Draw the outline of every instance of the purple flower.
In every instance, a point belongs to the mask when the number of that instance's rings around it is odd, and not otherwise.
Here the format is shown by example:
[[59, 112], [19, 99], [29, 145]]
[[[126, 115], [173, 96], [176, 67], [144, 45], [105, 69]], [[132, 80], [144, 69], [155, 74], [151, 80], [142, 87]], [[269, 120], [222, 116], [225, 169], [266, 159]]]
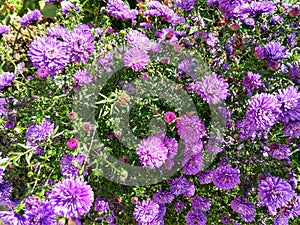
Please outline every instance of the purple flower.
[[50, 27], [46, 29], [47, 36], [48, 34], [49, 36], [54, 38], [58, 38], [62, 39], [65, 34], [68, 33], [68, 29], [60, 26], [56, 27]]
[[213, 181], [213, 177], [214, 171], [209, 169], [207, 170], [205, 170], [205, 171], [198, 174], [197, 173], [197, 178], [200, 183], [203, 184], [208, 184], [212, 182]]
[[276, 7], [272, 2], [260, 2], [252, 1], [254, 2], [244, 4], [241, 8], [241, 13], [248, 13], [252, 16], [255, 17], [256, 15], [263, 14], [269, 14], [275, 11]]
[[287, 206], [286, 205], [283, 211], [284, 215], [287, 216], [288, 219], [294, 219], [300, 216], [300, 198], [297, 194]]
[[290, 222], [288, 222], [288, 219], [285, 215], [281, 214], [278, 214], [274, 219], [273, 225], [286, 225]]
[[78, 25], [78, 26], [74, 28], [71, 32], [68, 32], [63, 35], [63, 40], [67, 43], [68, 51], [71, 55], [70, 58], [71, 62], [76, 62], [80, 61], [86, 63], [94, 51], [94, 36], [92, 32], [88, 26], [86, 25]]
[[201, 79], [199, 87], [197, 89], [197, 94], [198, 94], [206, 101], [211, 105], [214, 104], [219, 104], [229, 96], [228, 88], [229, 86], [224, 79], [220, 77], [216, 74], [215, 73], [211, 75], [207, 75], [202, 79]]
[[8, 27], [0, 25], [0, 35], [8, 33], [11, 31]]
[[191, 203], [192, 207], [196, 210], [199, 210], [204, 212], [210, 210], [211, 204], [211, 203], [210, 199], [201, 197], [202, 196], [196, 196], [192, 198]]
[[255, 128], [252, 121], [248, 119], [243, 119], [235, 121], [235, 126], [240, 135], [239, 138], [242, 141], [254, 136], [255, 134]]
[[281, 145], [277, 145], [270, 147], [270, 151], [268, 153], [274, 158], [279, 160], [283, 160], [284, 159], [289, 161], [289, 157], [291, 153], [291, 150], [287, 145], [283, 144]]
[[279, 42], [269, 42], [269, 43], [265, 45], [264, 50], [265, 48], [265, 58], [270, 62], [277, 62], [279, 61], [285, 56], [286, 50]]
[[124, 63], [125, 67], [130, 68], [131, 68], [135, 71], [140, 71], [144, 69], [148, 64], [150, 60], [150, 58], [147, 54], [146, 50], [138, 48], [137, 46], [126, 51], [124, 55]]
[[299, 138], [300, 136], [300, 121], [295, 121], [297, 122], [291, 122], [284, 124], [284, 133], [287, 137], [288, 136], [296, 138]]
[[259, 130], [268, 129], [276, 123], [280, 112], [280, 105], [276, 97], [270, 94], [265, 93], [261, 93], [256, 95], [252, 97], [249, 105], [246, 112], [247, 118], [248, 119], [253, 123], [254, 129]]
[[170, 192], [166, 191], [158, 191], [160, 192], [156, 192], [153, 196], [153, 201], [159, 204], [167, 204], [171, 203], [174, 199], [174, 195]]
[[173, 122], [176, 118], [176, 116], [174, 112], [169, 111], [167, 112], [166, 113], [164, 117], [165, 122], [169, 123]]
[[170, 138], [166, 136], [165, 136], [163, 140], [164, 145], [165, 145], [168, 150], [167, 158], [169, 159], [173, 159], [176, 155], [178, 150], [178, 144], [175, 138]]
[[178, 178], [175, 178], [177, 179], [171, 181], [170, 186], [170, 188], [169, 186], [171, 192], [175, 195], [179, 195], [185, 193], [192, 184], [183, 176], [182, 176]]
[[37, 205], [37, 206], [25, 211], [24, 217], [25, 217], [28, 224], [42, 224], [56, 225], [56, 216], [53, 210], [53, 208], [49, 202], [44, 202], [41, 204]]
[[205, 214], [201, 213], [203, 212], [197, 211], [192, 210], [188, 212], [185, 218], [186, 222], [187, 225], [206, 225], [206, 219], [207, 221]]
[[214, 172], [213, 178], [213, 182], [215, 186], [221, 189], [228, 190], [232, 189], [236, 187], [240, 181], [240, 174], [239, 170], [231, 167], [231, 165], [226, 165], [228, 166], [219, 166]]
[[72, 2], [67, 1], [63, 1], [61, 4], [61, 9], [62, 13], [64, 16], [68, 16], [70, 15], [70, 11], [73, 11], [77, 13], [78, 14], [80, 13], [80, 9], [77, 5], [75, 8], [74, 4], [70, 3]]
[[291, 120], [292, 121], [299, 121], [300, 119], [300, 92], [298, 92], [298, 88], [294, 86], [288, 86], [288, 87], [284, 89], [280, 89], [276, 95], [278, 101], [281, 105], [280, 109], [281, 111], [281, 115], [280, 113], [279, 119], [284, 122], [287, 123]]
[[178, 66], [178, 70], [183, 74], [187, 74], [193, 77], [193, 79], [199, 69], [199, 67], [196, 63], [191, 60], [193, 59], [185, 58], [184, 59], [184, 60], [180, 62]]
[[9, 72], [2, 72], [4, 73], [0, 74], [0, 90], [4, 88], [5, 87], [11, 86], [12, 81], [15, 79], [15, 75], [13, 73]]
[[37, 70], [38, 77], [42, 79], [46, 79], [48, 77], [49, 73], [49, 72], [46, 68], [42, 68], [42, 67]]
[[160, 167], [165, 162], [167, 158], [168, 150], [166, 146], [164, 144], [162, 139], [158, 137], [151, 135], [147, 138], [143, 139], [137, 148], [137, 154], [139, 157], [140, 161], [143, 166], [148, 167], [152, 169]]
[[22, 216], [20, 215], [16, 212], [12, 210], [10, 211], [0, 211], [0, 218], [6, 223], [4, 224], [11, 225], [28, 225], [26, 218], [22, 215]]
[[134, 210], [133, 214], [134, 218], [138, 223], [145, 224], [149, 224], [154, 221], [158, 218], [160, 212], [160, 208], [159, 204], [151, 200], [143, 200], [142, 202], [138, 202], [135, 207]]
[[193, 182], [190, 182], [190, 186], [183, 194], [184, 197], [187, 198], [192, 198], [190, 197], [194, 196], [196, 190], [195, 186]]
[[201, 119], [196, 115], [189, 116], [185, 115], [183, 116], [181, 116], [179, 120], [176, 121], [177, 132], [181, 138], [186, 142], [184, 143], [194, 143], [196, 142], [206, 134], [206, 131], [205, 126]]
[[267, 207], [270, 215], [275, 215], [276, 213], [276, 209], [284, 206], [291, 200], [293, 196], [293, 192], [292, 188], [288, 182], [287, 182], [281, 178], [272, 176], [268, 176], [265, 180], [261, 180], [258, 187], [258, 194], [259, 198], [263, 204]]
[[8, 183], [6, 181], [2, 181], [1, 183], [0, 181], [0, 204], [6, 206], [10, 206], [11, 202], [10, 195], [12, 190], [12, 186]]
[[76, 138], [70, 138], [67, 142], [67, 147], [72, 150], [77, 148], [78, 146], [78, 142]]
[[198, 0], [174, 0], [174, 2], [176, 5], [178, 7], [185, 11], [189, 11], [193, 9], [194, 5], [197, 1]]
[[153, 42], [144, 34], [136, 30], [130, 30], [127, 34], [125, 38], [125, 39], [133, 49], [135, 47], [148, 51], [150, 50], [155, 52], [155, 48], [156, 48], [158, 44], [154, 42]]
[[177, 211], [182, 211], [184, 208], [184, 203], [180, 201], [178, 201], [174, 203], [174, 210]]
[[[182, 169], [184, 174], [189, 175], [194, 175], [198, 173], [199, 173], [203, 166], [204, 165], [202, 157], [202, 153], [198, 153], [191, 156], [188, 156], [186, 160], [185, 158], [183, 161], [183, 167]], [[187, 160], [189, 161], [186, 161]]]
[[265, 59], [266, 57], [266, 52], [264, 47], [262, 46], [258, 46], [256, 47], [255, 48], [255, 56], [259, 59]]
[[138, 13], [138, 11], [134, 9], [132, 10], [131, 10], [127, 7], [123, 1], [119, 0], [109, 0], [107, 4], [106, 9], [107, 14], [114, 17], [118, 19], [132, 20], [135, 19]]
[[96, 198], [95, 201], [95, 211], [100, 212], [102, 214], [107, 215], [110, 209], [108, 201], [102, 198]]
[[90, 84], [92, 81], [92, 77], [90, 73], [84, 70], [77, 70], [74, 76], [74, 79], [77, 84], [80, 85]]
[[221, 223], [224, 224], [228, 224], [232, 221], [231, 220], [228, 216], [225, 216], [221, 218]]
[[224, 13], [226, 19], [227, 18], [228, 18], [236, 16], [235, 9], [242, 5], [246, 1], [242, 0], [218, 0], [219, 8], [220, 11]]
[[62, 42], [57, 40], [56, 38], [46, 37], [42, 37], [37, 39], [32, 42], [29, 48], [28, 54], [30, 58], [31, 61], [36, 68], [42, 68], [40, 67], [47, 69], [50, 73], [51, 75], [55, 75], [63, 69], [69, 62], [69, 54], [67, 51], [66, 45]]
[[84, 181], [79, 181], [68, 179], [59, 182], [55, 184], [48, 197], [54, 209], [54, 211], [57, 215], [68, 218], [72, 217], [79, 218], [83, 215], [89, 212], [94, 200], [94, 194], [91, 187]]
[[251, 91], [258, 88], [262, 86], [262, 83], [260, 74], [253, 73], [249, 71], [248, 73], [247, 71], [247, 75], [248, 76], [244, 77], [243, 81], [243, 85], [246, 90]]
[[31, 11], [26, 14], [20, 19], [20, 23], [23, 28], [24, 28], [28, 25], [32, 23], [32, 22], [37, 20], [41, 18], [42, 16], [42, 15], [39, 10], [33, 10], [35, 11]]
[[26, 210], [30, 210], [29, 211], [33, 209], [35, 209], [39, 207], [40, 207], [41, 204], [40, 199], [32, 196], [30, 196], [26, 198], [25, 202], [25, 206]]
[[79, 168], [75, 165], [74, 164], [74, 156], [72, 155], [66, 155], [64, 154], [61, 159], [60, 162], [60, 168], [61, 172], [65, 179], [66, 178], [71, 178], [76, 179], [79, 175]]
[[299, 65], [295, 64], [293, 64], [289, 71], [289, 75], [291, 80], [294, 80], [300, 78], [300, 69]]
[[230, 202], [232, 210], [238, 213], [242, 216], [242, 220], [245, 222], [253, 222], [255, 217], [255, 213], [254, 204], [249, 202], [246, 200], [239, 197], [238, 197], [234, 199]]

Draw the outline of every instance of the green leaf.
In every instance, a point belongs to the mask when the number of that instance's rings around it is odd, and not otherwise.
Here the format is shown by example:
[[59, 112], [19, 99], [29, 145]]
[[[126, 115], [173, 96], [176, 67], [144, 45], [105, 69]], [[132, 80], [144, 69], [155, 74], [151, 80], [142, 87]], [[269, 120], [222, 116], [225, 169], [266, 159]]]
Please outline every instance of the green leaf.
[[44, 5], [43, 9], [41, 4], [41, 10], [42, 14], [46, 17], [48, 17], [52, 18], [56, 16], [56, 12], [58, 8], [56, 5], [52, 4], [48, 4]]

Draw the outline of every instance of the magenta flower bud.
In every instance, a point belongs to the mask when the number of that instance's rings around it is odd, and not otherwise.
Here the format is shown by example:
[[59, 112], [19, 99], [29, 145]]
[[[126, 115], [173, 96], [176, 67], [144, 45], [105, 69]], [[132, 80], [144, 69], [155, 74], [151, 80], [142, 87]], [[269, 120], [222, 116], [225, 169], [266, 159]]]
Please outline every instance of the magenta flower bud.
[[132, 205], [133, 204], [137, 204], [138, 202], [138, 198], [136, 197], [132, 197], [131, 200]]
[[72, 150], [77, 148], [78, 146], [78, 142], [76, 138], [72, 138], [70, 139], [69, 139], [67, 143], [67, 147]]
[[170, 111], [169, 111], [165, 114], [164, 118], [165, 122], [169, 123], [173, 122], [176, 118], [176, 117], [175, 113], [174, 113]]
[[71, 119], [75, 119], [77, 116], [78, 115], [74, 112], [70, 112], [68, 115], [68, 118]]

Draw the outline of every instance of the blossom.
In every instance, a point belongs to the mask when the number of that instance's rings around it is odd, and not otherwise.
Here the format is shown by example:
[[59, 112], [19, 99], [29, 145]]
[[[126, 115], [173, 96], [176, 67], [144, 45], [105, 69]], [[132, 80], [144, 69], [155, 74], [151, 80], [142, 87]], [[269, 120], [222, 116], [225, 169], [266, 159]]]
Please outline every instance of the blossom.
[[214, 171], [209, 169], [208, 169], [203, 172], [197, 174], [197, 178], [200, 183], [203, 184], [208, 184], [212, 182], [213, 180], [213, 175]]
[[288, 219], [294, 219], [300, 216], [300, 197], [297, 195], [293, 197], [293, 198], [284, 209], [283, 211], [285, 216], [287, 216]]
[[232, 189], [237, 186], [240, 181], [240, 174], [239, 170], [231, 167], [231, 165], [226, 165], [228, 166], [220, 166], [214, 171], [213, 178], [213, 182], [216, 187], [226, 190], [228, 190]]
[[136, 47], [148, 51], [152, 50], [151, 51], [155, 52], [158, 44], [152, 41], [144, 34], [143, 33], [136, 30], [130, 30], [125, 37], [125, 39], [132, 48]]
[[22, 216], [18, 214], [18, 213], [13, 210], [9, 211], [0, 211], [0, 218], [1, 218], [5, 224], [10, 225], [26, 225], [28, 224], [26, 219], [22, 214]]
[[201, 197], [202, 196], [196, 196], [192, 198], [191, 203], [192, 207], [196, 210], [199, 210], [204, 212], [210, 210], [211, 204], [211, 203], [210, 199]]
[[77, 84], [81, 85], [90, 84], [92, 81], [92, 77], [90, 73], [84, 70], [77, 70], [74, 76], [74, 79]]
[[174, 195], [171, 192], [167, 191], [158, 191], [160, 192], [156, 192], [153, 196], [153, 201], [159, 204], [167, 204], [171, 203], [174, 199]]
[[166, 113], [164, 117], [165, 122], [169, 123], [173, 122], [176, 118], [176, 116], [174, 112], [169, 111], [167, 112]]
[[196, 224], [201, 225], [206, 225], [206, 220], [207, 220], [205, 215], [202, 212], [198, 211], [196, 211], [192, 210], [188, 212], [185, 218], [186, 222], [187, 225], [194, 225]]
[[292, 188], [288, 182], [279, 177], [271, 176], [265, 178], [265, 180], [261, 180], [258, 187], [258, 194], [259, 198], [263, 204], [267, 207], [270, 215], [275, 215], [276, 213], [276, 209], [284, 206], [291, 200], [293, 196], [293, 192]]
[[55, 75], [63, 69], [69, 62], [69, 54], [67, 50], [66, 44], [60, 41], [55, 38], [49, 37], [40, 37], [32, 42], [29, 48], [28, 55], [29, 56], [31, 61], [36, 68], [42, 68], [40, 67], [47, 69], [50, 73], [51, 75]]
[[254, 17], [259, 14], [269, 14], [273, 12], [276, 8], [276, 6], [271, 2], [266, 2], [268, 1], [261, 2], [253, 1], [250, 3], [243, 4], [240, 10], [241, 10], [241, 13], [248, 13], [252, 16]]
[[266, 56], [265, 48], [262, 46], [259, 46], [255, 47], [255, 56], [259, 59], [264, 59]]
[[261, 93], [256, 95], [252, 97], [249, 105], [246, 112], [247, 118], [248, 119], [253, 123], [254, 129], [259, 130], [267, 129], [274, 125], [277, 121], [280, 111], [279, 106], [280, 108], [280, 106], [276, 97], [270, 94], [265, 93]]
[[61, 4], [61, 9], [62, 13], [64, 16], [68, 16], [70, 15], [70, 11], [73, 11], [79, 14], [80, 12], [80, 8], [78, 6], [74, 6], [74, 4], [69, 1], [62, 1]]
[[185, 11], [189, 11], [193, 9], [194, 5], [197, 1], [195, 0], [174, 0], [174, 2], [176, 5], [178, 7]]
[[243, 221], [247, 222], [251, 222], [254, 221], [255, 215], [255, 213], [254, 204], [249, 202], [246, 200], [239, 197], [238, 197], [234, 199], [233, 199], [230, 204], [233, 211], [237, 212], [238, 213], [242, 216]]
[[9, 72], [2, 72], [4, 73], [0, 74], [0, 90], [6, 87], [11, 86], [12, 82], [15, 78], [15, 75], [13, 73]]
[[284, 225], [288, 224], [288, 219], [285, 215], [281, 214], [278, 214], [274, 219], [273, 225]]
[[78, 146], [78, 142], [76, 138], [70, 138], [67, 142], [67, 147], [72, 150], [77, 148]]
[[268, 152], [272, 157], [276, 159], [281, 160], [285, 159], [289, 161], [289, 157], [291, 153], [291, 150], [287, 145], [283, 144], [281, 145], [270, 146], [270, 151]]
[[29, 210], [26, 210], [24, 216], [28, 222], [29, 223], [35, 222], [33, 223], [36, 224], [43, 224], [56, 225], [56, 216], [53, 210], [53, 208], [49, 202], [43, 202], [43, 203], [35, 205], [35, 207], [33, 207]]
[[135, 71], [140, 71], [144, 69], [148, 64], [150, 60], [150, 58], [147, 54], [146, 50], [136, 47], [135, 47], [126, 51], [124, 55], [124, 63], [125, 67], [130, 68], [131, 68]]
[[220, 77], [216, 74], [215, 73], [211, 75], [207, 75], [202, 78], [196, 92], [198, 94], [206, 101], [211, 105], [214, 104], [219, 104], [229, 96], [228, 88], [229, 86], [224, 79]]
[[51, 26], [53, 27], [48, 27], [46, 30], [47, 35], [51, 37], [56, 38], [62, 39], [64, 35], [68, 32], [68, 29], [64, 27], [60, 26], [56, 27]]
[[55, 213], [60, 216], [68, 218], [72, 217], [79, 218], [83, 215], [89, 212], [94, 200], [94, 194], [91, 187], [84, 181], [79, 181], [68, 179], [64, 179], [66, 180], [61, 181], [54, 185], [48, 197], [50, 202], [53, 207]]
[[253, 73], [249, 71], [248, 73], [247, 71], [247, 75], [248, 76], [244, 77], [243, 81], [243, 85], [245, 89], [251, 91], [258, 88], [262, 86], [262, 83], [260, 74], [254, 73]]
[[[198, 173], [199, 173], [203, 166], [204, 165], [202, 157], [202, 151], [201, 153], [195, 154], [190, 157], [188, 155], [187, 159], [184, 159], [183, 162], [183, 167], [182, 169], [184, 174], [189, 175], [194, 175]], [[186, 161], [187, 160], [189, 161]]]
[[33, 10], [35, 11], [31, 11], [26, 14], [20, 19], [20, 23], [23, 28], [24, 28], [28, 25], [32, 23], [32, 22], [37, 20], [41, 18], [42, 16], [41, 12], [38, 10]]
[[0, 25], [0, 35], [8, 33], [11, 31], [8, 27]]
[[94, 42], [94, 36], [92, 32], [88, 26], [86, 25], [78, 25], [70, 32], [68, 32], [63, 35], [63, 39], [66, 43], [68, 48], [68, 52], [71, 54], [70, 57], [70, 61], [72, 62], [76, 62], [80, 61], [86, 63], [92, 54], [93, 54], [94, 50], [95, 43]]
[[135, 220], [139, 223], [143, 224], [150, 223], [156, 220], [159, 215], [160, 211], [159, 210], [160, 207], [159, 204], [151, 200], [143, 200], [142, 202], [138, 202], [135, 206], [133, 214]]
[[129, 20], [135, 19], [138, 13], [138, 11], [134, 9], [132, 10], [131, 10], [127, 7], [123, 1], [119, 0], [109, 0], [107, 3], [106, 10], [107, 14], [114, 17], [118, 19], [122, 19]]
[[217, 1], [219, 5], [219, 10], [224, 13], [226, 19], [227, 18], [228, 18], [236, 16], [235, 9], [242, 5], [245, 1], [243, 0], [219, 0]]
[[95, 206], [94, 206], [96, 211], [101, 213], [102, 214], [107, 215], [110, 209], [108, 201], [102, 198], [96, 198], [95, 201]]
[[276, 93], [276, 96], [281, 107], [280, 108], [281, 112], [279, 118], [282, 121], [286, 123], [290, 121], [296, 121], [300, 120], [300, 92], [298, 92], [298, 88], [294, 86], [288, 86], [287, 88], [278, 90], [278, 93]]
[[274, 62], [279, 61], [285, 56], [286, 50], [279, 42], [270, 42], [264, 46], [265, 52], [265, 58], [270, 62]]
[[298, 138], [300, 137], [300, 121], [294, 121], [296, 122], [291, 122], [284, 124], [284, 134], [291, 137]]
[[41, 69], [40, 67], [37, 71], [37, 75], [38, 73], [39, 78], [44, 79], [46, 79], [48, 77], [49, 73], [50, 72], [46, 69], [41, 67]]
[[178, 70], [183, 74], [187, 74], [191, 76], [193, 78], [194, 78], [196, 74], [199, 69], [199, 67], [195, 62], [194, 63], [192, 59], [188, 58], [184, 58], [178, 65]]
[[164, 144], [162, 139], [158, 137], [151, 135], [147, 138], [142, 140], [140, 144], [138, 146], [136, 150], [138, 155], [140, 159], [141, 164], [152, 169], [160, 167], [164, 163], [167, 158], [168, 150], [166, 146]]
[[170, 191], [175, 195], [179, 195], [185, 193], [192, 184], [183, 176], [182, 176], [178, 178], [175, 178], [177, 179], [171, 181], [170, 186]]
[[205, 126], [201, 119], [196, 115], [189, 116], [185, 115], [183, 116], [181, 116], [179, 120], [176, 121], [177, 132], [182, 139], [187, 143], [194, 143], [196, 142], [207, 133], [206, 132]]
[[190, 197], [194, 196], [196, 190], [195, 185], [193, 182], [189, 182], [189, 186], [190, 185], [188, 189], [183, 193], [183, 196], [187, 198], [192, 198]]

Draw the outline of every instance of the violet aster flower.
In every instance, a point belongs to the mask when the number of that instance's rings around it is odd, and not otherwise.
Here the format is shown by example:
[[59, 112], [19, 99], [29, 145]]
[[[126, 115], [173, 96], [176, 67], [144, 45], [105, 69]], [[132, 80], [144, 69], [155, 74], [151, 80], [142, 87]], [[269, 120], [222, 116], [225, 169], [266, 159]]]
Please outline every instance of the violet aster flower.
[[30, 210], [26, 210], [24, 216], [29, 223], [29, 224], [33, 222], [35, 224], [43, 224], [56, 225], [56, 216], [53, 210], [53, 208], [49, 202], [44, 202], [42, 203], [36, 207], [31, 208]]
[[80, 85], [90, 84], [92, 81], [92, 77], [90, 73], [84, 70], [80, 70], [76, 71], [76, 72], [74, 76], [74, 79], [77, 84]]
[[171, 192], [167, 191], [158, 191], [160, 192], [156, 192], [153, 196], [153, 201], [159, 204], [167, 204], [171, 203], [174, 199], [174, 195]]
[[249, 119], [243, 119], [235, 121], [235, 126], [240, 135], [239, 138], [242, 141], [247, 139], [251, 137], [254, 137], [256, 133], [255, 130], [255, 126], [251, 120]]
[[144, 34], [136, 30], [132, 30], [128, 32], [125, 38], [125, 39], [129, 44], [130, 46], [134, 48], [135, 47], [146, 50], [147, 51], [151, 51], [155, 52], [155, 50], [158, 44], [154, 42], [153, 42]]
[[264, 47], [262, 46], [258, 46], [256, 47], [255, 48], [255, 56], [259, 59], [265, 59], [266, 55], [266, 52]]
[[38, 208], [41, 204], [40, 199], [32, 196], [30, 196], [26, 198], [25, 202], [25, 206], [26, 210], [30, 210]]
[[0, 25], [0, 35], [2, 35], [10, 32], [11, 31], [8, 27]]
[[176, 116], [174, 112], [169, 111], [167, 112], [166, 113], [164, 117], [165, 122], [169, 123], [173, 122], [176, 118]]
[[206, 221], [207, 221], [205, 214], [201, 213], [203, 212], [197, 211], [192, 210], [188, 212], [185, 218], [186, 222], [187, 225], [196, 225], [194, 224], [201, 225], [206, 225]]
[[286, 50], [279, 42], [270, 42], [264, 46], [265, 52], [265, 58], [270, 62], [275, 62], [279, 61], [285, 56]]
[[6, 181], [2, 181], [0, 184], [0, 204], [6, 206], [10, 206], [11, 201], [10, 199], [10, 195], [12, 190], [12, 186], [8, 183]]
[[119, 0], [109, 0], [107, 4], [106, 9], [107, 14], [114, 17], [118, 19], [122, 19], [129, 20], [135, 19], [138, 13], [138, 11], [134, 9], [132, 10], [131, 10], [127, 7], [123, 1]]
[[255, 217], [255, 213], [254, 204], [249, 202], [246, 200], [239, 197], [238, 197], [234, 199], [230, 202], [232, 210], [240, 214], [244, 222], [253, 222]]
[[7, 113], [6, 106], [7, 108], [7, 104], [4, 98], [0, 98], [0, 118], [5, 118]]
[[66, 16], [70, 16], [70, 11], [72, 11], [78, 14], [80, 13], [80, 8], [77, 6], [76, 6], [72, 3], [68, 1], [62, 1], [61, 6], [61, 10], [63, 15]]
[[[202, 157], [202, 153], [198, 153], [191, 156], [189, 156], [183, 160], [183, 167], [182, 169], [184, 174], [189, 175], [194, 175], [200, 172], [204, 164], [203, 161]], [[189, 161], [186, 161], [187, 160]]]
[[49, 73], [49, 72], [46, 68], [42, 68], [42, 67], [37, 70], [38, 77], [42, 79], [46, 79], [48, 77]]
[[32, 22], [37, 20], [41, 18], [42, 16], [42, 15], [39, 10], [33, 10], [35, 11], [31, 11], [26, 14], [20, 19], [20, 23], [23, 28], [24, 28], [28, 25], [32, 23]]
[[102, 214], [107, 215], [110, 210], [109, 204], [107, 200], [102, 198], [96, 198], [95, 201], [95, 211], [100, 212]]
[[243, 81], [243, 85], [245, 89], [251, 91], [258, 88], [262, 86], [262, 83], [260, 74], [253, 73], [249, 71], [248, 73], [247, 71], [247, 75], [248, 76], [244, 77]]
[[193, 9], [194, 5], [197, 1], [198, 0], [174, 0], [174, 2], [176, 5], [178, 7], [185, 11], [189, 11]]
[[175, 195], [179, 195], [185, 193], [187, 190], [191, 185], [191, 184], [184, 176], [180, 176], [182, 177], [177, 178], [174, 180], [172, 180], [169, 187], [171, 192]]
[[55, 184], [48, 197], [50, 202], [52, 205], [56, 214], [63, 217], [70, 218], [70, 217], [79, 218], [83, 215], [89, 212], [94, 200], [94, 194], [91, 187], [84, 181], [79, 181], [68, 179], [59, 182]]
[[150, 60], [150, 58], [147, 54], [146, 50], [138, 48], [137, 46], [126, 51], [124, 55], [124, 63], [125, 67], [130, 68], [131, 68], [135, 71], [140, 71], [144, 69], [148, 64]]
[[185, 115], [183, 116], [181, 116], [179, 120], [176, 121], [176, 126], [178, 130], [177, 131], [179, 135], [185, 142], [186, 143], [194, 143], [196, 142], [201, 138], [206, 135], [206, 131], [205, 126], [201, 119], [196, 115], [189, 116]]
[[62, 39], [64, 35], [68, 32], [68, 29], [60, 26], [56, 27], [50, 27], [46, 29], [46, 31], [47, 35], [51, 37], [56, 38]]
[[178, 144], [175, 138], [170, 138], [166, 136], [165, 136], [163, 140], [164, 145], [165, 145], [168, 150], [167, 158], [169, 159], [173, 159], [176, 155], [178, 150]]
[[4, 88], [5, 87], [11, 86], [12, 81], [15, 79], [15, 75], [13, 73], [9, 72], [2, 72], [4, 73], [0, 74], [0, 90]]
[[135, 207], [134, 210], [133, 215], [135, 220], [139, 223], [143, 224], [147, 224], [152, 222], [156, 220], [159, 215], [160, 211], [159, 208], [160, 208], [159, 204], [151, 200], [143, 200], [142, 202], [138, 202]]
[[232, 189], [236, 187], [240, 181], [240, 174], [239, 170], [231, 167], [231, 165], [226, 165], [228, 166], [219, 166], [214, 172], [213, 178], [213, 182], [215, 186], [221, 189], [228, 190]]
[[184, 208], [184, 203], [180, 201], [178, 201], [174, 203], [174, 210], [177, 211], [182, 211]]
[[205, 76], [201, 79], [200, 84], [197, 90], [197, 94], [198, 94], [206, 101], [211, 105], [214, 104], [219, 104], [229, 96], [229, 94], [228, 90], [229, 86], [224, 79], [220, 77], [217, 74], [213, 73], [215, 74]]
[[12, 210], [10, 211], [0, 211], [0, 217], [3, 221], [5, 224], [10, 225], [27, 225], [28, 223], [28, 222], [25, 217], [20, 215], [16, 212]]
[[285, 159], [285, 160], [289, 161], [289, 157], [291, 153], [291, 150], [287, 145], [283, 144], [281, 145], [277, 145], [270, 147], [270, 151], [268, 152], [272, 157], [276, 159], [281, 160]]
[[70, 58], [71, 62], [76, 62], [80, 61], [86, 63], [94, 51], [94, 36], [92, 32], [88, 26], [84, 25], [78, 25], [78, 26], [74, 28], [71, 32], [68, 32], [63, 35], [63, 40], [67, 43], [68, 51], [71, 55]]
[[224, 13], [226, 19], [227, 18], [228, 18], [236, 16], [235, 9], [239, 7], [240, 6], [246, 2], [243, 0], [218, 0], [219, 8], [220, 11]]
[[160, 167], [165, 162], [167, 158], [168, 150], [166, 146], [164, 144], [162, 139], [158, 137], [151, 135], [147, 138], [143, 139], [136, 149], [138, 155], [141, 163], [143, 166], [148, 167], [152, 169]]
[[199, 210], [203, 212], [210, 210], [211, 204], [211, 203], [210, 199], [201, 197], [202, 196], [196, 196], [192, 198], [191, 203], [192, 207], [196, 210]]
[[258, 194], [259, 198], [263, 204], [264, 205], [268, 208], [268, 211], [270, 215], [275, 215], [276, 213], [276, 209], [284, 206], [291, 200], [293, 196], [293, 192], [292, 188], [288, 182], [279, 177], [270, 176], [265, 179], [266, 180], [261, 180], [258, 187]]
[[261, 93], [256, 95], [252, 97], [249, 105], [246, 112], [247, 118], [248, 119], [253, 123], [255, 129], [258, 130], [268, 129], [276, 123], [279, 115], [280, 113], [280, 105], [276, 97], [270, 94], [265, 93]]
[[285, 216], [289, 219], [294, 219], [300, 216], [300, 198], [297, 194], [296, 197], [295, 195], [289, 204], [288, 202], [288, 205], [284, 207], [283, 212]]
[[295, 64], [293, 64], [291, 68], [290, 66], [289, 75], [291, 80], [294, 80], [300, 78], [300, 69], [299, 65]]
[[290, 222], [288, 222], [288, 218], [283, 214], [278, 214], [274, 219], [273, 225], [286, 225]]
[[278, 100], [281, 105], [280, 109], [281, 111], [281, 115], [280, 113], [279, 119], [284, 122], [287, 123], [291, 120], [292, 121], [299, 121], [300, 119], [300, 92], [298, 92], [298, 88], [294, 86], [288, 86], [287, 88], [278, 90], [278, 93], [276, 93], [276, 96]]
[[196, 63], [191, 60], [193, 59], [186, 58], [178, 64], [178, 68], [179, 72], [181, 72], [183, 74], [187, 74], [193, 77], [193, 79], [199, 69], [199, 67]]
[[194, 195], [196, 191], [195, 184], [192, 182], [188, 182], [190, 183], [190, 187], [183, 193], [183, 196], [186, 198], [191, 198], [193, 195], [194, 197]]
[[205, 171], [198, 174], [197, 173], [197, 178], [200, 183], [203, 184], [208, 184], [212, 182], [213, 180], [214, 171], [209, 169], [205, 170]]
[[241, 8], [241, 13], [248, 13], [252, 16], [255, 17], [256, 15], [263, 14], [269, 14], [275, 11], [276, 7], [272, 2], [260, 2], [252, 1], [254, 2], [244, 4]]
[[46, 37], [42, 37], [37, 39], [32, 42], [29, 48], [28, 55], [29, 56], [31, 61], [36, 68], [42, 68], [40, 67], [47, 69], [50, 73], [51, 75], [55, 75], [63, 69], [69, 62], [69, 54], [67, 51], [66, 45], [62, 42], [57, 40], [56, 38]]
[[300, 121], [294, 121], [296, 122], [291, 122], [284, 124], [284, 133], [287, 137], [288, 136], [296, 138], [299, 138], [300, 136]]
[[78, 146], [78, 142], [76, 138], [70, 138], [67, 142], [67, 147], [72, 150], [77, 148]]
[[79, 168], [73, 163], [74, 157], [73, 155], [66, 155], [64, 154], [61, 159], [60, 162], [60, 170], [64, 178], [71, 178], [76, 179], [79, 175]]

